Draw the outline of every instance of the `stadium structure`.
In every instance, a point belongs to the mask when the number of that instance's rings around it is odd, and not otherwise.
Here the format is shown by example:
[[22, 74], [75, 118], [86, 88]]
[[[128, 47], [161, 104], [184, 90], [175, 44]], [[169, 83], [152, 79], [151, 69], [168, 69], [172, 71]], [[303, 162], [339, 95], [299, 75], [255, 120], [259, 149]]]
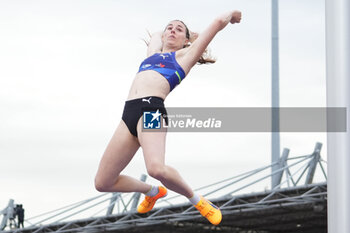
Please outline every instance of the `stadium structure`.
[[[180, 196], [172, 196], [159, 200], [155, 209], [145, 215], [137, 213], [136, 208], [140, 200], [140, 193], [125, 194], [117, 193], [106, 193], [36, 216], [25, 219], [25, 228], [15, 228], [17, 224], [14, 212], [15, 200], [10, 200], [8, 206], [1, 211], [2, 217], [0, 232], [4, 233], [85, 232], [129, 232], [158, 233], [165, 232], [169, 233], [192, 232], [200, 233], [211, 232], [250, 233], [275, 233], [279, 232], [290, 233], [302, 232], [309, 233], [320, 233], [327, 232], [327, 178], [325, 166], [328, 164], [320, 156], [322, 144], [316, 143], [314, 150], [311, 154], [289, 158], [289, 149], [284, 149], [279, 161], [263, 167], [234, 176], [196, 190], [202, 194], [222, 209], [223, 221], [217, 226], [212, 225], [195, 210], [188, 202], [182, 203], [185, 199]], [[265, 185], [274, 174], [278, 179], [278, 184], [268, 190]], [[278, 166], [277, 170], [271, 171], [272, 166]], [[147, 176], [143, 175], [140, 179], [145, 180]], [[261, 191], [252, 191], [264, 189]]]

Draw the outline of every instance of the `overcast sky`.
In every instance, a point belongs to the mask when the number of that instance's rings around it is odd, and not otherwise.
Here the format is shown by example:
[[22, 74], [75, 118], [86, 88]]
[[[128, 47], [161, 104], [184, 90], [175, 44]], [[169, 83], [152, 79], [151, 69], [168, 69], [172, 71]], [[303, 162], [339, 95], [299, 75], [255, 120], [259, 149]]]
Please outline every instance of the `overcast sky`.
[[[0, 210], [4, 208], [10, 198], [24, 205], [28, 217], [91, 197], [99, 193], [94, 188], [94, 178], [100, 158], [121, 117], [123, 106], [131, 83], [147, 50], [142, 38], [147, 38], [146, 30], [152, 32], [163, 30], [169, 21], [175, 19], [182, 19], [192, 31], [201, 32], [217, 16], [230, 10], [242, 10], [242, 20], [240, 24], [228, 26], [216, 36], [210, 45], [211, 52], [217, 59], [217, 64], [196, 66], [181, 84], [168, 97], [164, 103], [169, 107], [271, 107], [271, 0], [192, 0], [165, 1], [69, 0], [29, 1], [25, 0], [1, 0], [0, 5], [0, 195]], [[325, 71], [325, 31], [324, 0], [280, 0], [280, 107], [322, 107], [326, 105]], [[270, 133], [168, 133], [166, 161], [178, 170], [190, 185], [195, 188], [269, 164], [271, 160], [270, 145]], [[281, 151], [284, 147], [291, 149], [290, 156], [304, 155], [312, 152], [317, 141], [323, 143], [322, 156], [326, 160], [326, 133], [281, 133]], [[137, 178], [146, 172], [140, 149], [124, 172]], [[150, 183], [157, 184], [155, 180], [149, 179]]]

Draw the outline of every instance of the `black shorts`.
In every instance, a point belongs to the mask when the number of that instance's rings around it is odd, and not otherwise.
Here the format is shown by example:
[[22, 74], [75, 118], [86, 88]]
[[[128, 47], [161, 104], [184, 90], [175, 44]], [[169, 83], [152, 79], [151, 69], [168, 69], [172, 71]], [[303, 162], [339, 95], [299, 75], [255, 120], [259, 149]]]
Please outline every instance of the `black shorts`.
[[137, 124], [139, 120], [145, 111], [155, 111], [159, 110], [165, 120], [166, 124], [168, 124], [167, 113], [164, 105], [164, 101], [162, 98], [153, 96], [149, 96], [141, 98], [129, 100], [128, 99], [125, 103], [122, 119], [124, 121], [128, 128], [131, 134], [137, 137]]

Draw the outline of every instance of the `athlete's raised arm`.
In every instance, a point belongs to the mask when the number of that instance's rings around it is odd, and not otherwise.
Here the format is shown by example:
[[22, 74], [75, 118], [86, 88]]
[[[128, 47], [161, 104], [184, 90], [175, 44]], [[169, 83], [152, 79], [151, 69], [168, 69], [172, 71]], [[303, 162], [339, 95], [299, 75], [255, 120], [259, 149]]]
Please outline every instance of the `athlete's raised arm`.
[[152, 37], [148, 43], [146, 42], [148, 47], [147, 48], [147, 57], [151, 56], [156, 53], [160, 53], [162, 50], [163, 44], [162, 40], [162, 36], [163, 32], [162, 31], [156, 32], [149, 36]]
[[159, 32], [156, 32], [149, 36], [151, 37], [149, 42], [148, 44], [147, 53], [147, 57], [148, 57], [156, 53], [160, 53], [162, 49], [163, 45], [162, 40], [162, 36], [163, 32], [161, 31], [157, 31]]
[[226, 27], [228, 23], [234, 24], [235, 23], [239, 23], [241, 19], [241, 11], [230, 11], [216, 18], [209, 26], [209, 27], [199, 34], [197, 39], [193, 41], [193, 42], [189, 47], [184, 50], [184, 55], [182, 59], [183, 69], [189, 70], [193, 67], [202, 55], [208, 45], [219, 31]]

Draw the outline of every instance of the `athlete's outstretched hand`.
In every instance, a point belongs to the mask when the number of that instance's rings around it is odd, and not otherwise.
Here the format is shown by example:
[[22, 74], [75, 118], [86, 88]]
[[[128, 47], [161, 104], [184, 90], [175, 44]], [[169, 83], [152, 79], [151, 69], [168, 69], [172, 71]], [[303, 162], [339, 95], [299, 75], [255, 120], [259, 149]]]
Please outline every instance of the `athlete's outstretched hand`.
[[232, 24], [236, 23], [240, 23], [241, 19], [241, 12], [239, 11], [234, 11], [232, 14], [232, 16], [230, 22]]

